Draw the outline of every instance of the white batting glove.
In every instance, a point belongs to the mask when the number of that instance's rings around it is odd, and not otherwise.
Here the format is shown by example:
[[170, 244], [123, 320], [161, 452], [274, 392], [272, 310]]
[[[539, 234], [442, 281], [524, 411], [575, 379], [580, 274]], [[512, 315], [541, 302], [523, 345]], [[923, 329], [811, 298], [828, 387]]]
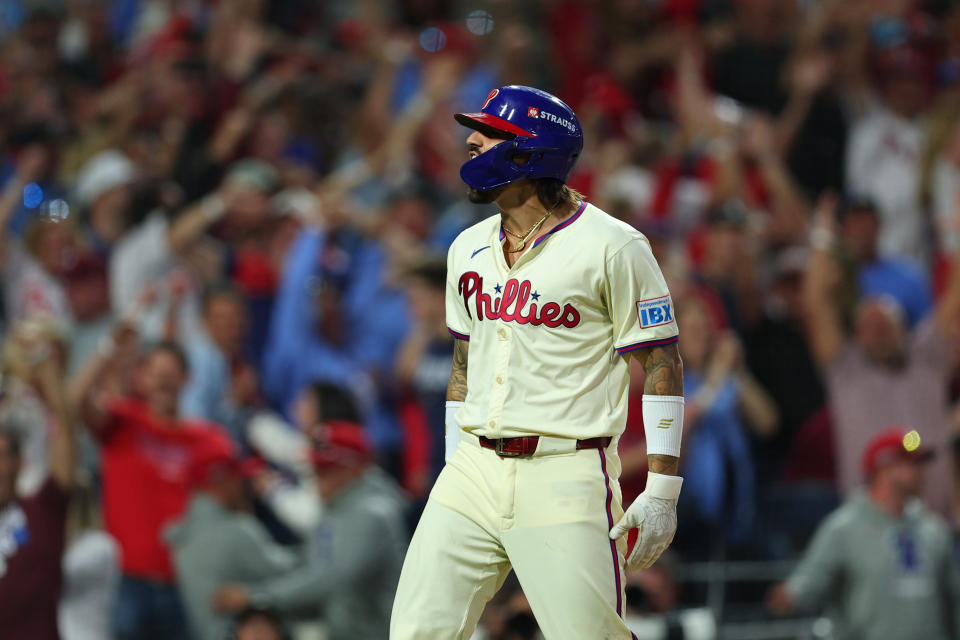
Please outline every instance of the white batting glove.
[[650, 567], [669, 546], [673, 539], [677, 528], [677, 519], [676, 506], [683, 480], [681, 477], [648, 472], [646, 488], [627, 509], [622, 517], [611, 529], [609, 535], [610, 539], [618, 539], [634, 528], [639, 528], [639, 535], [633, 548], [625, 560], [627, 571]]

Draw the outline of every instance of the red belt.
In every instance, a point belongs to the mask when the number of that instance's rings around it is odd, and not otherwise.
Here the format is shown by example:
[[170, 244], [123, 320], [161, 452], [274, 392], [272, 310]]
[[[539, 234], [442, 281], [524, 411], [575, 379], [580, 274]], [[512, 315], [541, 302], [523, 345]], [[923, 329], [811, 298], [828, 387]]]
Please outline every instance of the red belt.
[[[530, 456], [534, 454], [539, 440], [539, 436], [529, 436], [495, 439], [479, 436], [479, 442], [482, 447], [494, 450], [501, 457], [519, 457]], [[612, 437], [595, 437], [576, 441], [576, 450], [605, 448], [611, 443]]]

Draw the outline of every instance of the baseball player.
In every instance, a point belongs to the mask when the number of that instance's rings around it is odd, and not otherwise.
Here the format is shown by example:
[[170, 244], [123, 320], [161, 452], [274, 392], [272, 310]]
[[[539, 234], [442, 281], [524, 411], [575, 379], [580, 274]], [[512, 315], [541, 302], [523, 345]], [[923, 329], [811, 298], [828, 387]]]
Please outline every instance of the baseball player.
[[[564, 184], [583, 147], [582, 129], [572, 110], [556, 97], [533, 88], [509, 85], [490, 92], [479, 113], [455, 114], [457, 122], [472, 129], [467, 141], [469, 159], [460, 169], [473, 203], [496, 202], [501, 212], [462, 232], [449, 249], [445, 320], [457, 343], [447, 395], [447, 462], [432, 491], [406, 556], [392, 612], [392, 640], [470, 639], [484, 607], [513, 568], [546, 639], [627, 639], [633, 637], [624, 623], [624, 570], [650, 566], [671, 542], [676, 528], [676, 504], [682, 481], [676, 474], [683, 418], [682, 368], [677, 346], [678, 333], [669, 292], [644, 235], [589, 204]], [[621, 503], [617, 442], [625, 427], [630, 357], [638, 358], [646, 371], [643, 411], [650, 467], [646, 489], [624, 513]], [[638, 541], [627, 555], [626, 532], [638, 527]]]

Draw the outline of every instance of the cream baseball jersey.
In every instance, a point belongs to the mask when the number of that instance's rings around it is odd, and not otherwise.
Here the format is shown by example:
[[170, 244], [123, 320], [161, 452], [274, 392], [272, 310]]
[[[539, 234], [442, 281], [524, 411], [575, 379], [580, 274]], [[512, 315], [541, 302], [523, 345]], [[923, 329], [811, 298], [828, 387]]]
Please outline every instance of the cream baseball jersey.
[[460, 233], [448, 252], [446, 303], [446, 323], [453, 336], [469, 342], [467, 380], [468, 394], [456, 417], [460, 427], [472, 433], [494, 438], [528, 435], [546, 435], [578, 439], [620, 435], [625, 427], [630, 366], [623, 354], [645, 347], [669, 344], [679, 339], [674, 309], [666, 283], [644, 235], [584, 201], [574, 214], [539, 239], [509, 269], [500, 246], [504, 236], [499, 215], [493, 216]]

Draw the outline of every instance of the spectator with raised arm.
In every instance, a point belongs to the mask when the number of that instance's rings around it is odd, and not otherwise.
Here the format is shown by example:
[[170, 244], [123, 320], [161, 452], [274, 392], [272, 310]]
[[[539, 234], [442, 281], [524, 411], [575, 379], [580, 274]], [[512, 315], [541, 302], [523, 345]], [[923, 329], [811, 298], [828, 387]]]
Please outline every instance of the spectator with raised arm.
[[203, 298], [203, 329], [186, 341], [186, 351], [190, 365], [190, 379], [182, 395], [181, 408], [185, 416], [214, 422], [225, 427], [239, 447], [245, 447], [245, 429], [247, 421], [259, 402], [258, 374], [245, 355], [244, 348], [249, 324], [245, 301], [235, 289], [228, 285], [214, 285], [206, 291]]
[[881, 254], [879, 250], [879, 238], [881, 227], [880, 214], [875, 203], [867, 198], [852, 196], [846, 198], [839, 210], [839, 224], [844, 246], [853, 262], [857, 284], [861, 296], [870, 298], [888, 295], [895, 299], [905, 312], [908, 326], [912, 327], [930, 312], [933, 306], [933, 297], [929, 276], [913, 261], [906, 258]]
[[200, 301], [195, 293], [205, 283], [213, 284], [225, 277], [228, 245], [213, 239], [208, 233], [228, 218], [237, 229], [232, 233], [250, 233], [252, 225], [262, 225], [268, 215], [270, 203], [267, 194], [275, 187], [276, 175], [272, 168], [258, 161], [246, 161], [233, 165], [218, 188], [188, 205], [171, 220], [162, 210], [157, 209], [120, 241], [111, 259], [110, 280], [112, 303], [117, 314], [126, 314], [139, 302], [143, 290], [151, 286], [157, 294], [139, 313], [138, 329], [150, 341], [163, 337], [166, 312], [174, 303], [173, 281], [190, 273], [188, 280], [194, 287], [188, 287], [179, 311], [176, 325], [183, 336], [189, 338], [202, 333]]
[[352, 253], [360, 239], [350, 230], [327, 231], [319, 226], [310, 226], [302, 230], [291, 247], [273, 314], [264, 362], [264, 388], [274, 405], [287, 410], [298, 392], [313, 380], [340, 381], [369, 394], [373, 384], [361, 364], [355, 349], [354, 330], [344, 300], [351, 277]]
[[67, 513], [70, 493], [73, 485], [76, 456], [75, 423], [68, 405], [64, 385], [63, 358], [55, 355], [56, 344], [45, 335], [21, 335], [17, 337], [25, 351], [37, 356], [24, 363], [39, 389], [51, 414], [48, 473], [36, 491], [26, 496], [17, 496], [17, 478], [24, 463], [21, 432], [8, 416], [0, 420], [0, 603], [0, 629], [5, 637], [41, 640], [58, 640], [57, 609], [63, 581], [62, 558], [65, 546]]
[[76, 248], [76, 236], [73, 223], [68, 220], [62, 222], [58, 219], [33, 217], [23, 238], [14, 236], [9, 228], [12, 216], [24, 199], [24, 189], [41, 175], [49, 161], [47, 151], [37, 146], [29, 146], [20, 153], [14, 174], [0, 193], [0, 259], [3, 269], [3, 303], [10, 322], [15, 322], [38, 313], [46, 313], [54, 316], [68, 326], [71, 321], [71, 312], [61, 277], [69, 265], [69, 253]]
[[845, 329], [842, 302], [839, 296], [844, 282], [839, 261], [843, 249], [838, 230], [836, 197], [823, 197], [818, 204], [811, 236], [811, 256], [804, 284], [804, 298], [807, 335], [813, 355], [825, 377], [834, 418], [839, 483], [844, 492], [851, 492], [859, 481], [858, 460], [860, 453], [882, 425], [894, 422], [915, 425], [926, 444], [939, 453], [930, 470], [930, 479], [924, 495], [929, 506], [944, 515], [953, 518], [951, 463], [948, 449], [949, 431], [947, 384], [960, 318], [960, 253], [955, 256], [947, 286], [933, 310], [911, 330], [902, 306], [892, 296], [866, 297], [856, 303], [851, 334]]
[[56, 422], [54, 411], [53, 398], [47, 397], [51, 391], [42, 377], [38, 376], [40, 363], [46, 359], [54, 360], [57, 367], [65, 371], [69, 346], [64, 330], [53, 317], [46, 315], [35, 315], [14, 325], [3, 342], [2, 393], [0, 397], [0, 419], [7, 423], [7, 429], [17, 433], [20, 447], [20, 465], [17, 490], [20, 495], [34, 494], [49, 475], [49, 452], [52, 427]]
[[182, 418], [179, 413], [180, 394], [189, 376], [187, 358], [174, 343], [160, 343], [148, 349], [137, 372], [136, 396], [115, 396], [97, 386], [112, 364], [113, 348], [109, 344], [80, 371], [72, 382], [70, 392], [72, 404], [78, 409], [85, 425], [99, 442], [101, 453], [105, 529], [117, 540], [121, 548], [122, 574], [113, 617], [113, 631], [117, 640], [165, 639], [186, 636], [185, 616], [175, 586], [170, 552], [162, 537], [163, 528], [183, 513], [189, 493], [189, 470], [197, 456], [210, 449], [232, 450], [232, 443], [221, 428], [213, 424]]
[[734, 333], [719, 329], [718, 310], [709, 308], [704, 298], [693, 296], [677, 305], [677, 320], [686, 339], [681, 343], [681, 355], [684, 360], [684, 387], [687, 398], [687, 408], [684, 418], [685, 453], [681, 469], [688, 490], [677, 506], [681, 514], [686, 513], [689, 522], [696, 522], [733, 543], [744, 542], [749, 534], [756, 512], [755, 466], [751, 457], [748, 438], [751, 431], [768, 437], [778, 429], [779, 416], [771, 398], [751, 375], [744, 362], [741, 343]]
[[[878, 107], [854, 122], [850, 134], [846, 160], [846, 190], [872, 199], [876, 204], [881, 224], [878, 245], [880, 255], [910, 258], [923, 268], [929, 268], [933, 250], [928, 241], [927, 215], [920, 199], [920, 161], [924, 139], [922, 115], [929, 104], [931, 74], [928, 62], [922, 52], [910, 46], [902, 45], [874, 51], [878, 83]], [[877, 23], [886, 20], [888, 26], [899, 21], [891, 18], [880, 18]], [[883, 25], [879, 24], [875, 28], [879, 31]]]

